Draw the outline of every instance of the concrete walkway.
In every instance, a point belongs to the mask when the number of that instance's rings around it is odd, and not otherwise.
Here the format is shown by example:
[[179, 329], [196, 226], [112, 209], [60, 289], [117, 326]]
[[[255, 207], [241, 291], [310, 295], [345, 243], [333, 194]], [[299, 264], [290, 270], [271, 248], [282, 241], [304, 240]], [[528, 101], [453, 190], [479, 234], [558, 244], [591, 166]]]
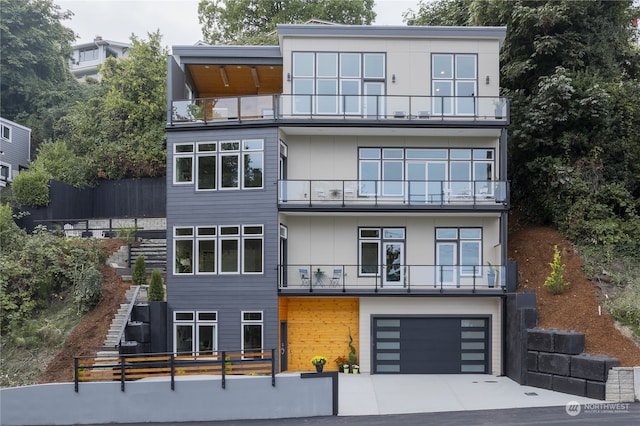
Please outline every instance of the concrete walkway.
[[399, 375], [339, 374], [339, 416], [402, 414], [432, 412], [501, 409], [554, 406], [565, 406], [568, 402], [573, 401], [583, 404], [604, 402], [601, 401], [543, 389], [520, 385], [505, 376], [498, 377], [490, 375]]

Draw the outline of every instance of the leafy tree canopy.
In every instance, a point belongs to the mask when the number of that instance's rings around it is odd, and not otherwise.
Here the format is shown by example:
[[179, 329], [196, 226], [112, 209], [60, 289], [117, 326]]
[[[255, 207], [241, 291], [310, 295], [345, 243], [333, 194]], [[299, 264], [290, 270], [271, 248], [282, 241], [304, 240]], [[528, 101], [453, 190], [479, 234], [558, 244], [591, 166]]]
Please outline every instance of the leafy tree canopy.
[[377, 15], [373, 12], [374, 0], [282, 0], [278, 1], [268, 0], [201, 0], [198, 7], [199, 22], [202, 26], [202, 32], [207, 43], [214, 44], [277, 44], [276, 33], [268, 34], [275, 31], [277, 24], [303, 23], [312, 19], [352, 25], [371, 24]]
[[19, 113], [33, 111], [35, 107], [49, 91], [54, 90], [56, 85], [72, 79], [68, 66], [71, 50], [71, 45], [75, 39], [73, 31], [62, 25], [61, 21], [68, 19], [73, 15], [69, 11], [63, 12], [50, 0], [0, 0], [0, 45], [2, 53], [0, 57], [0, 95], [2, 99], [0, 106], [0, 115], [13, 121]]

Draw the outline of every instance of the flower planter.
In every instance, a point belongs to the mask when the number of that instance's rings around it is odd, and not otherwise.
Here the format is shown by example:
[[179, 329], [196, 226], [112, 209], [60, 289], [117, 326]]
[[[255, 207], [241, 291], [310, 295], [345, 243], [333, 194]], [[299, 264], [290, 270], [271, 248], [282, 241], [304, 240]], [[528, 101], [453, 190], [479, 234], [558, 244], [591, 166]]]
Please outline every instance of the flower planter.
[[316, 366], [315, 364], [316, 372], [319, 373], [323, 372], [323, 365], [321, 364], [317, 364]]

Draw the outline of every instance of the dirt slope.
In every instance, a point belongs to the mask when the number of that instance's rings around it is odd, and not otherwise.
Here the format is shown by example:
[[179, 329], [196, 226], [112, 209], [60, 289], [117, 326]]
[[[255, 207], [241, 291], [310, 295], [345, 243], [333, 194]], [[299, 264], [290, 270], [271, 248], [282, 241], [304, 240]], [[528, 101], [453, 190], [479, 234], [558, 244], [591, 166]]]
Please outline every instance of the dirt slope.
[[[539, 314], [539, 327], [575, 330], [585, 334], [586, 352], [592, 354], [605, 354], [619, 359], [622, 366], [640, 366], [640, 348], [617, 329], [612, 318], [603, 309], [600, 316], [598, 310], [602, 296], [599, 290], [583, 273], [581, 260], [569, 242], [556, 231], [549, 228], [525, 228], [509, 235], [509, 256], [518, 262], [518, 266], [520, 286], [518, 292], [535, 290]], [[563, 294], [553, 295], [542, 286], [551, 269], [549, 265], [553, 258], [555, 244], [560, 251], [562, 261], [566, 266], [564, 277], [571, 283], [569, 287]]]

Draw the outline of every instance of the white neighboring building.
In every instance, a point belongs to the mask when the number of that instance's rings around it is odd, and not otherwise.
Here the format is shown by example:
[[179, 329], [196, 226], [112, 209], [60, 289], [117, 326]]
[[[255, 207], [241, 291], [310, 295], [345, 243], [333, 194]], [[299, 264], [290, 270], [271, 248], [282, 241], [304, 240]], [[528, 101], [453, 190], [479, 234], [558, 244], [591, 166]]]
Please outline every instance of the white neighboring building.
[[13, 180], [20, 170], [26, 168], [30, 159], [31, 135], [31, 129], [4, 118], [0, 118], [0, 187], [4, 187]]
[[84, 81], [88, 78], [93, 78], [100, 81], [101, 77], [98, 71], [98, 66], [105, 62], [108, 57], [122, 58], [128, 56], [128, 51], [132, 46], [128, 43], [105, 40], [100, 36], [96, 36], [93, 42], [73, 46], [73, 58], [70, 62], [70, 69], [73, 75], [80, 81]]

